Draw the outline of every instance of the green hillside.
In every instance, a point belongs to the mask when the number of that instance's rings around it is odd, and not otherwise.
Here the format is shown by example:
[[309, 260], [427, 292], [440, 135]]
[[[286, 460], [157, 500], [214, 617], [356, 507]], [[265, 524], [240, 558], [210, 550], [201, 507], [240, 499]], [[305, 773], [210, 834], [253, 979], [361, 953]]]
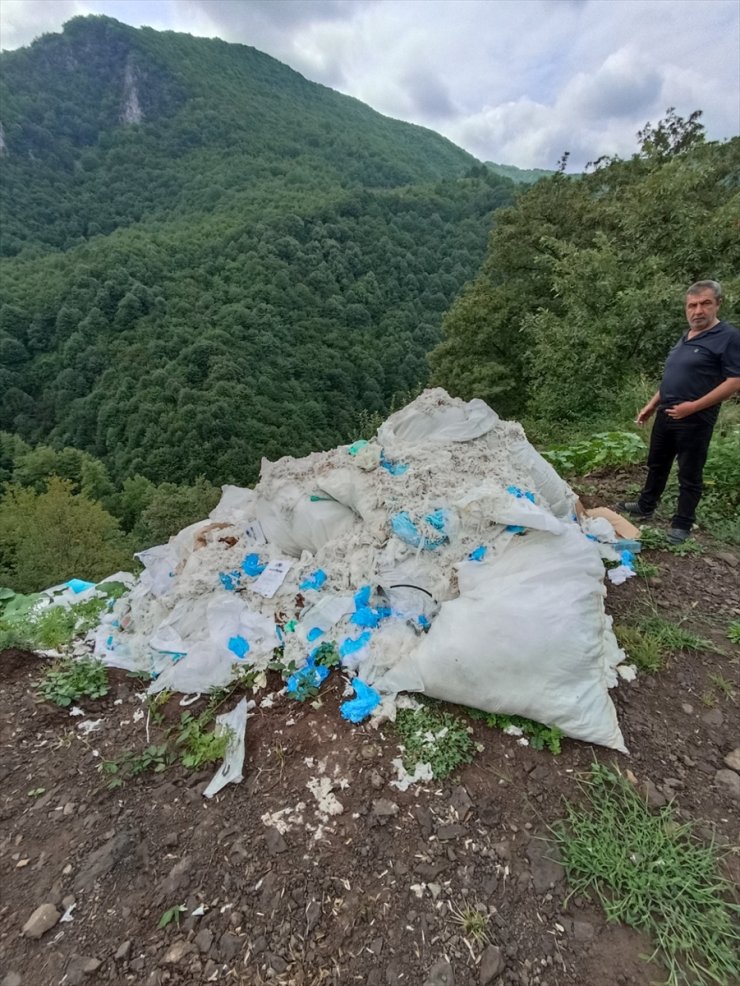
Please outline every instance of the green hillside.
[[0, 427], [29, 441], [76, 447], [104, 460], [117, 482], [137, 472], [157, 481], [185, 482], [203, 474], [214, 482], [254, 480], [260, 459], [339, 443], [355, 435], [363, 414], [387, 410], [394, 396], [419, 386], [426, 377], [426, 353], [439, 341], [441, 316], [481, 263], [495, 208], [512, 203], [514, 185], [483, 170], [471, 156], [430, 131], [383, 117], [362, 104], [316, 84], [253, 48], [146, 29], [134, 30], [106, 17], [74, 18], [60, 35], [44, 36], [27, 49], [0, 55], [0, 96], [6, 153], [2, 155], [3, 305], [0, 309]]
[[512, 165], [506, 165], [488, 161], [484, 163], [496, 175], [507, 178], [518, 184], [522, 184], [526, 185], [533, 184], [543, 178], [551, 177], [554, 172], [552, 170], [536, 169], [522, 169]]

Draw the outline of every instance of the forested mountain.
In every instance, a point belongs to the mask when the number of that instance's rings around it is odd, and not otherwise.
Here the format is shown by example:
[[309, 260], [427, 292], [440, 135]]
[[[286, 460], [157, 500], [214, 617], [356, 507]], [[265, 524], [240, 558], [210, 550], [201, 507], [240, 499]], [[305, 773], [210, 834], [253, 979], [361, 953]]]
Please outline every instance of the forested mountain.
[[444, 319], [444, 341], [430, 354], [434, 381], [460, 396], [485, 398], [502, 414], [558, 424], [611, 419], [633, 413], [647, 397], [639, 378], [654, 392], [666, 354], [684, 330], [683, 301], [685, 288], [696, 279], [721, 280], [725, 295], [721, 317], [740, 325], [740, 137], [724, 143], [705, 142], [699, 110], [684, 120], [669, 110], [665, 119], [639, 133], [640, 149], [630, 159], [600, 159], [587, 174], [575, 178], [558, 172], [538, 182], [519, 197], [515, 207], [499, 211], [484, 265]]
[[384, 118], [359, 102], [312, 83], [254, 48], [146, 29], [135, 30], [103, 16], [70, 20], [62, 34], [45, 36], [26, 49], [0, 55], [3, 266], [0, 317], [0, 427], [34, 443], [77, 447], [103, 460], [118, 483], [137, 472], [155, 481], [187, 482], [202, 474], [215, 483], [252, 481], [262, 455], [300, 454], [352, 438], [363, 412], [385, 411], [394, 397], [418, 386], [426, 377], [426, 353], [437, 343], [442, 315], [481, 263], [494, 209], [512, 202], [514, 186], [432, 131]]

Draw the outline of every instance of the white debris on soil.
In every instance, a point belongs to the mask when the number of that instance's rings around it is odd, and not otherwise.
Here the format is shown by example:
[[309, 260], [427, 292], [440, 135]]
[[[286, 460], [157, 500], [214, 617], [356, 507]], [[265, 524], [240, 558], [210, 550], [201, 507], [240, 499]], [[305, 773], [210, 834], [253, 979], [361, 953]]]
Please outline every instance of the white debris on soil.
[[273, 827], [282, 835], [304, 824], [304, 814], [306, 807], [305, 802], [300, 801], [296, 806], [283, 808], [271, 813], [266, 813], [261, 816], [261, 820], [266, 827]]
[[401, 758], [396, 758], [391, 762], [397, 773], [396, 779], [390, 781], [389, 785], [396, 788], [401, 791], [406, 791], [413, 784], [429, 781], [433, 779], [432, 767], [430, 763], [416, 763], [413, 774], [407, 771], [404, 766]]
[[317, 802], [317, 813], [322, 822], [327, 822], [330, 816], [341, 815], [344, 811], [344, 807], [333, 794], [335, 784], [328, 776], [321, 776], [317, 778], [312, 778], [307, 782], [306, 786]]

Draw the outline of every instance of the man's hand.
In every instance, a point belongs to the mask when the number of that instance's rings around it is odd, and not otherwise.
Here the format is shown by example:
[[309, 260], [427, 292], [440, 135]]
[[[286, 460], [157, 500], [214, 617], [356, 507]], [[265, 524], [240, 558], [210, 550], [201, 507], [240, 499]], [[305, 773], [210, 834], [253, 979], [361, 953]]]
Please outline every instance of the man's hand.
[[666, 414], [674, 420], [680, 420], [687, 417], [696, 412], [695, 402], [682, 402], [666, 410]]
[[655, 413], [655, 406], [650, 402], [639, 411], [636, 420], [637, 425], [642, 425]]

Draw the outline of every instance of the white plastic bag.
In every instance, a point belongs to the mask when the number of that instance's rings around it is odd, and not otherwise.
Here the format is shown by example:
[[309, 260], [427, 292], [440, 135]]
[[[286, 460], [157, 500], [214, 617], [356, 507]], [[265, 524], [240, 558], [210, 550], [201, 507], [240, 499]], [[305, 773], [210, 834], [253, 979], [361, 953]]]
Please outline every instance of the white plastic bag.
[[247, 719], [247, 698], [242, 698], [235, 708], [227, 713], [216, 717], [215, 735], [221, 735], [228, 730], [229, 738], [224, 757], [223, 763], [203, 793], [204, 797], [211, 798], [229, 783], [239, 783], [243, 778], [243, 766], [245, 751], [245, 731]]

